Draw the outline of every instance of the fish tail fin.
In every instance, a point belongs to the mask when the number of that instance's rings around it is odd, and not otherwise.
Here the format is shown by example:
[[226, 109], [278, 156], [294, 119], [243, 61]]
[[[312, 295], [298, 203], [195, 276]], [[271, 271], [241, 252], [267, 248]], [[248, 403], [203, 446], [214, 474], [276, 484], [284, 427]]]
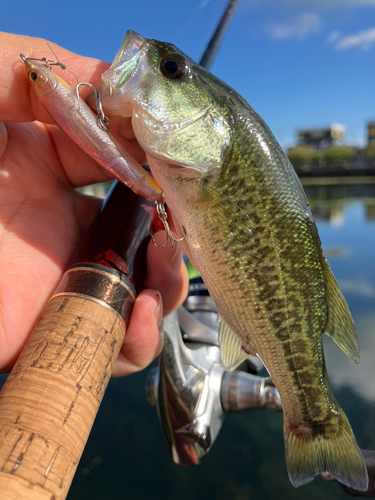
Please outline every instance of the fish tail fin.
[[284, 423], [284, 434], [286, 458], [286, 462], [289, 478], [295, 488], [311, 481], [318, 474], [322, 472], [328, 472], [340, 482], [356, 490], [366, 491], [368, 487], [368, 480], [367, 469], [348, 420], [343, 411], [339, 407], [338, 419], [331, 423], [325, 424], [324, 428], [315, 433], [305, 427], [288, 424], [285, 418]]

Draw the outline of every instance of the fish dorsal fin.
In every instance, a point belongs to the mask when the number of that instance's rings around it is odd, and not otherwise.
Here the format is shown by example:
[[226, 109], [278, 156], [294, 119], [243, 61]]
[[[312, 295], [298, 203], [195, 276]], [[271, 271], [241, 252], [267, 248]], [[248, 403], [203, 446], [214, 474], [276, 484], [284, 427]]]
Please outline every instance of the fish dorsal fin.
[[229, 371], [233, 370], [249, 356], [242, 348], [242, 344], [239, 338], [233, 331], [225, 322], [221, 316], [218, 316], [219, 326], [219, 330], [218, 335], [220, 346], [222, 363], [225, 369]]
[[323, 266], [323, 270], [325, 278], [328, 308], [328, 316], [325, 329], [325, 333], [342, 349], [345, 354], [359, 365], [359, 344], [352, 317], [346, 302], [338, 285], [333, 275], [330, 267], [326, 259], [324, 259]]

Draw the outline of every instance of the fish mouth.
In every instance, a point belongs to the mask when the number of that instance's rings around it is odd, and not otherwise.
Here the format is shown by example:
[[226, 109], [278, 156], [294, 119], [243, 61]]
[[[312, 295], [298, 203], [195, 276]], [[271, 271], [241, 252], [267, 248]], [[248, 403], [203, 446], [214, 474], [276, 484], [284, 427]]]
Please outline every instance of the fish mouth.
[[135, 76], [136, 71], [143, 52], [148, 47], [148, 40], [142, 37], [134, 31], [127, 31], [124, 41], [113, 61], [110, 67], [103, 73], [101, 82], [98, 90], [101, 102], [104, 108], [108, 107], [113, 110], [121, 107], [121, 116], [131, 116], [130, 110], [126, 113], [123, 109], [123, 105], [114, 100], [113, 93], [113, 89], [118, 89], [125, 85], [131, 79], [135, 85], [134, 78], [139, 79], [141, 75]]
[[123, 44], [120, 48], [114, 60], [114, 63], [127, 59], [129, 59], [135, 55], [135, 51], [140, 51], [144, 46], [147, 42], [147, 40], [134, 31], [128, 30], [126, 33], [125, 38]]
[[198, 160], [186, 152], [186, 148], [178, 148], [179, 142], [185, 143], [196, 134], [195, 128], [205, 130], [209, 127], [212, 111], [213, 106], [211, 102], [202, 103], [199, 109], [190, 110], [191, 115], [183, 113], [180, 118], [161, 111], [157, 93], [150, 95], [144, 90], [148, 83], [149, 74], [157, 75], [154, 65], [158, 53], [155, 48], [158, 41], [145, 39], [133, 31], [128, 31], [123, 42], [111, 66], [103, 75], [98, 91], [104, 113], [109, 116], [120, 116], [124, 118], [131, 118], [133, 134], [140, 148], [148, 155], [156, 159], [163, 160], [175, 168], [181, 167], [205, 175], [216, 171], [223, 165], [216, 159], [219, 155], [218, 148], [211, 154], [203, 153]]

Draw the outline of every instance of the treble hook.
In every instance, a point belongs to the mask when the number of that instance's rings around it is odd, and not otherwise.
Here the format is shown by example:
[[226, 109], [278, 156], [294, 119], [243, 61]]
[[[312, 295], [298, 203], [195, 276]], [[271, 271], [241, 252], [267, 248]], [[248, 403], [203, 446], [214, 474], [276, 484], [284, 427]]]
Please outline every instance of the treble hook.
[[170, 243], [172, 248], [174, 248], [173, 242], [179, 242], [183, 241], [186, 237], [186, 230], [182, 225], [183, 235], [181, 238], [176, 238], [173, 236], [168, 223], [167, 220], [168, 217], [165, 209], [165, 205], [166, 201], [164, 196], [162, 193], [161, 197], [162, 201], [155, 200], [154, 201], [158, 217], [162, 222], [164, 226], [164, 230], [166, 231], [167, 235], [167, 239], [165, 243], [161, 245], [158, 245], [155, 240], [153, 235], [151, 236], [154, 246], [159, 248], [163, 248]]
[[108, 117], [106, 117], [103, 111], [102, 106], [100, 99], [100, 94], [98, 90], [91, 84], [87, 82], [81, 82], [77, 84], [76, 89], [76, 94], [78, 99], [79, 97], [79, 88], [82, 84], [88, 86], [93, 90], [95, 97], [97, 109], [97, 125], [104, 131], [108, 131], [109, 129], [109, 121]]
[[32, 61], [36, 61], [44, 63], [45, 67], [49, 68], [50, 70], [52, 66], [59, 66], [64, 70], [68, 69], [67, 68], [64, 64], [59, 61], [50, 60], [44, 57], [42, 58], [34, 58], [26, 57], [25, 55], [21, 54], [20, 55], [21, 59], [25, 62]]

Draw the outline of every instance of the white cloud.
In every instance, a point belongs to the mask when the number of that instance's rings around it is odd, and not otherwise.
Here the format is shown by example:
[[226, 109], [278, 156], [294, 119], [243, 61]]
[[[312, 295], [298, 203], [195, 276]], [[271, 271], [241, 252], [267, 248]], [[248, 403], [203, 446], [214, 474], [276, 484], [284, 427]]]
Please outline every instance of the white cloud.
[[319, 8], [325, 8], [323, 9], [332, 8], [352, 8], [364, 6], [375, 6], [375, 0], [283, 0], [284, 5], [289, 6], [302, 6], [304, 5], [309, 6], [310, 9]]
[[[331, 9], [351, 9], [363, 7], [375, 7], [375, 0], [279, 0], [277, 3], [277, 7], [286, 8], [284, 9], [296, 8], [307, 9], [310, 11], [323, 11]], [[270, 7], [275, 6], [275, 0], [243, 0], [245, 7], [252, 9], [261, 7], [269, 9]]]
[[318, 5], [323, 5], [326, 7], [357, 7], [369, 5], [370, 7], [371, 5], [375, 6], [375, 0], [316, 0], [312, 2]]
[[303, 40], [312, 33], [317, 32], [320, 27], [320, 19], [318, 15], [310, 12], [306, 12], [286, 22], [269, 24], [265, 27], [268, 34], [277, 39], [281, 40], [292, 37], [296, 37]]
[[198, 10], [202, 10], [203, 9], [207, 6], [210, 1], [211, 0], [202, 0], [199, 6], [198, 5]]
[[328, 43], [334, 44], [335, 49], [339, 50], [343, 50], [355, 47], [361, 48], [362, 50], [366, 50], [370, 48], [375, 42], [375, 27], [367, 30], [362, 30], [355, 34], [348, 35], [343, 37], [339, 31], [335, 31], [331, 33], [327, 40]]
[[351, 293], [367, 298], [375, 298], [375, 286], [370, 283], [362, 281], [350, 280], [340, 280], [340, 288], [345, 294], [346, 292]]
[[371, 45], [375, 43], [375, 28], [371, 28], [367, 30], [362, 30], [355, 34], [350, 35], [346, 36], [336, 39], [335, 48], [338, 50], [344, 50], [349, 48], [358, 47], [364, 50], [370, 49]]
[[339, 39], [341, 34], [340, 31], [336, 30], [331, 33], [327, 40], [327, 42], [332, 43]]

